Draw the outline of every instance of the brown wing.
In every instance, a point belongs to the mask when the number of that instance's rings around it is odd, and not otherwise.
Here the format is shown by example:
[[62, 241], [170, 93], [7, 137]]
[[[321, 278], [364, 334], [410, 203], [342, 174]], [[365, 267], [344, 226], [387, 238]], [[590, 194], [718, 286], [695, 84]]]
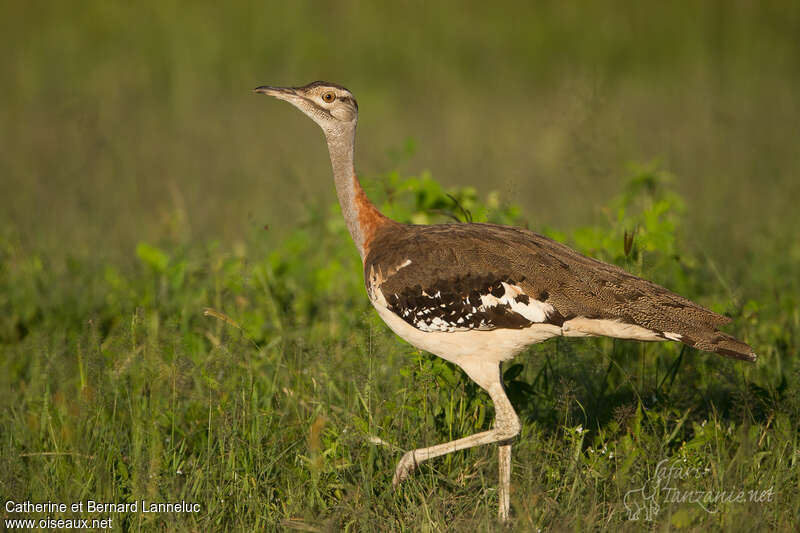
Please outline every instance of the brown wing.
[[[744, 359], [755, 359], [751, 347], [716, 329], [730, 320], [660, 286], [632, 275], [618, 267], [582, 255], [564, 245], [532, 232], [519, 228], [486, 224], [445, 224], [429, 226], [405, 226], [377, 235], [365, 260], [365, 272], [380, 272], [380, 287], [384, 295], [400, 295], [411, 289], [419, 294], [434, 295], [444, 287], [453, 287], [453, 292], [464, 291], [457, 286], [468, 280], [485, 282], [489, 292], [491, 284], [506, 280], [521, 288], [524, 296], [546, 305], [544, 321], [557, 324], [578, 317], [611, 320], [641, 327], [704, 350]], [[491, 327], [510, 327], [499, 320]], [[517, 320], [517, 327], [525, 327]]]

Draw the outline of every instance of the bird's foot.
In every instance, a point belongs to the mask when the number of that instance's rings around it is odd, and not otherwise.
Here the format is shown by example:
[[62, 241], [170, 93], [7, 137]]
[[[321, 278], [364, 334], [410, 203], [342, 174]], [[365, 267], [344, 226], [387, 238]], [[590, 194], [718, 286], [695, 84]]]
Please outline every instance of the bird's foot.
[[400, 460], [397, 465], [392, 483], [395, 488], [411, 474], [416, 469], [417, 465], [414, 455], [414, 451], [412, 450], [405, 453]]

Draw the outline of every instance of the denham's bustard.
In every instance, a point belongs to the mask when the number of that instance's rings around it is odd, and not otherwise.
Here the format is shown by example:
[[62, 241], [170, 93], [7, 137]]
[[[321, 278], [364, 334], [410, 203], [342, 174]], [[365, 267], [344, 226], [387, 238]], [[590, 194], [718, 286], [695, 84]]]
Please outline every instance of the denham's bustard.
[[506, 520], [509, 510], [511, 440], [520, 432], [520, 422], [504, 391], [500, 366], [529, 345], [554, 337], [604, 336], [645, 341], [676, 340], [698, 349], [752, 362], [757, 358], [750, 346], [717, 329], [731, 321], [660, 286], [627, 273], [619, 267], [586, 257], [562, 244], [525, 229], [489, 224], [406, 225], [384, 217], [365, 195], [354, 172], [354, 147], [358, 107], [353, 95], [343, 86], [319, 81], [297, 88], [262, 86], [254, 90], [289, 102], [313, 119], [325, 131], [337, 194], [347, 226], [363, 262], [366, 291], [378, 314], [395, 333], [413, 345], [456, 364], [490, 395], [497, 413], [493, 429], [445, 443], [409, 451], [399, 461], [393, 479], [395, 486], [407, 477], [420, 462], [458, 450], [491, 443], [499, 444], [499, 517]]

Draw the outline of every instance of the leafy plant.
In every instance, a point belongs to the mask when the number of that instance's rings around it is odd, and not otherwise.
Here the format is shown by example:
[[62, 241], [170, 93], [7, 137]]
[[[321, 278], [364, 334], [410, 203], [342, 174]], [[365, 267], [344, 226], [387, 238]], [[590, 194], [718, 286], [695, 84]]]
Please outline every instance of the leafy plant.
[[[202, 514], [181, 516], [118, 514], [115, 519], [125, 530], [176, 529], [358, 529], [360, 523], [416, 530], [417, 526], [492, 529], [496, 480], [494, 447], [482, 447], [423, 464], [398, 493], [389, 489], [395, 461], [405, 449], [437, 443], [487, 429], [494, 420], [488, 397], [455, 366], [407, 346], [384, 327], [365, 298], [361, 264], [336, 206], [311, 206], [302, 223], [282, 241], [273, 244], [265, 231], [234, 247], [177, 240], [140, 244], [131, 252], [136, 261], [132, 268], [74, 257], [59, 262], [24, 243], [10, 230], [0, 240], [0, 400], [9, 407], [0, 414], [0, 491], [37, 501], [81, 499], [121, 502], [183, 499], [202, 503]], [[748, 301], [739, 314], [720, 278], [703, 278], [707, 265], [685, 247], [681, 224], [682, 200], [670, 190], [669, 176], [655, 166], [635, 168], [623, 192], [606, 208], [607, 224], [549, 235], [741, 318], [736, 326], [764, 349], [774, 364], [751, 367], [695, 353], [674, 343], [643, 344], [602, 339], [553, 340], [536, 346], [503, 369], [505, 384], [524, 425], [515, 444], [513, 510], [520, 526], [584, 529], [626, 526], [622, 495], [649, 480], [664, 457], [710, 470], [689, 489], [774, 487], [779, 498], [760, 507], [729, 506], [712, 516], [678, 504], [666, 506], [658, 521], [673, 527], [719, 527], [772, 520], [777, 529], [793, 521], [797, 500], [798, 371], [792, 360], [800, 329], [791, 289], [775, 300]], [[393, 173], [365, 183], [385, 213], [403, 222], [489, 222], [526, 225], [519, 209], [491, 193], [484, 200], [471, 188], [445, 189], [429, 175], [407, 176]], [[791, 271], [787, 265], [774, 263], [775, 272]]]

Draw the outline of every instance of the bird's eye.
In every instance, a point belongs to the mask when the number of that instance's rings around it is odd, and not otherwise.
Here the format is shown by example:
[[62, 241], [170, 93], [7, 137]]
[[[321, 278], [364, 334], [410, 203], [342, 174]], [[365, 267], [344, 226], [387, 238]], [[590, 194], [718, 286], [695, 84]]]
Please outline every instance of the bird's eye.
[[335, 93], [331, 92], [327, 92], [323, 94], [322, 98], [324, 102], [329, 103], [333, 102], [336, 98], [336, 97]]

